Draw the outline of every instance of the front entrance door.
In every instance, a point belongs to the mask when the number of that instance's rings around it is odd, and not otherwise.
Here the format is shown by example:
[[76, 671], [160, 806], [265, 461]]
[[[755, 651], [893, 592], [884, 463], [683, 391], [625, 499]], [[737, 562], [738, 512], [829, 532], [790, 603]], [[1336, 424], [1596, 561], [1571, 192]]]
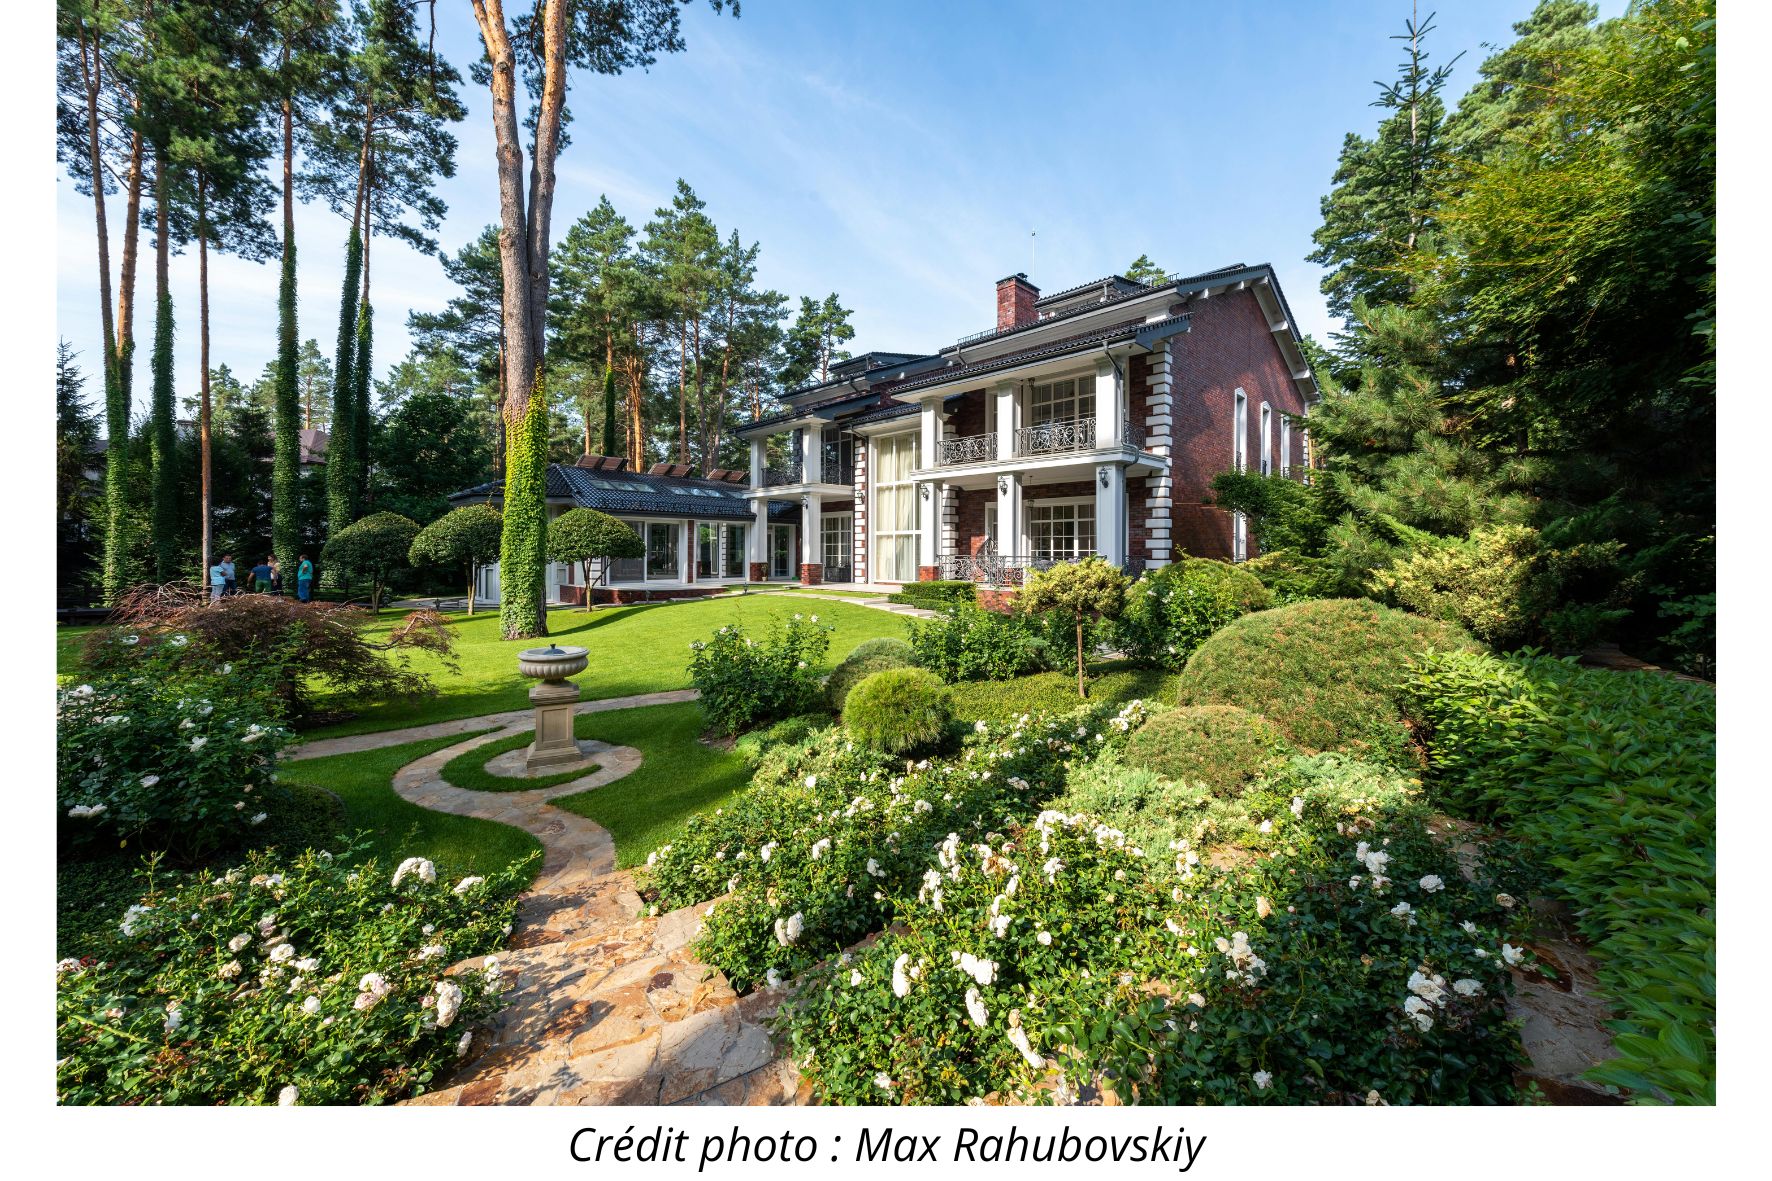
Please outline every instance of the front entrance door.
[[770, 579], [791, 579], [797, 576], [794, 566], [794, 526], [783, 524], [770, 525]]

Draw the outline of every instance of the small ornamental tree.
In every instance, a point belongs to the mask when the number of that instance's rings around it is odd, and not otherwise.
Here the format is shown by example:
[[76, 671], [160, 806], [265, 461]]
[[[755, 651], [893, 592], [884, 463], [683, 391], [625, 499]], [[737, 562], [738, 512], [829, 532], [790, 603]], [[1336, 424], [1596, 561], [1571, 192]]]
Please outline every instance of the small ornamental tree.
[[412, 542], [407, 556], [414, 565], [426, 562], [467, 569], [468, 582], [467, 601], [469, 614], [473, 615], [475, 598], [473, 580], [475, 568], [498, 561], [503, 518], [499, 510], [488, 504], [474, 504], [455, 509], [420, 530]]
[[1098, 557], [1091, 556], [1074, 562], [1060, 564], [1030, 576], [1017, 598], [1017, 606], [1028, 614], [1057, 609], [1074, 620], [1079, 698], [1086, 697], [1084, 650], [1084, 631], [1092, 617], [1116, 619], [1123, 609], [1128, 580], [1122, 571]]
[[591, 609], [590, 563], [595, 560], [632, 559], [644, 556], [644, 544], [636, 532], [618, 519], [592, 508], [573, 508], [549, 522], [547, 533], [547, 553], [550, 560], [579, 563], [584, 575], [586, 608]]
[[322, 550], [322, 561], [340, 572], [369, 579], [372, 583], [371, 610], [379, 613], [382, 588], [396, 569], [409, 564], [408, 556], [420, 530], [417, 523], [399, 514], [383, 512], [367, 516], [342, 529], [327, 540]]

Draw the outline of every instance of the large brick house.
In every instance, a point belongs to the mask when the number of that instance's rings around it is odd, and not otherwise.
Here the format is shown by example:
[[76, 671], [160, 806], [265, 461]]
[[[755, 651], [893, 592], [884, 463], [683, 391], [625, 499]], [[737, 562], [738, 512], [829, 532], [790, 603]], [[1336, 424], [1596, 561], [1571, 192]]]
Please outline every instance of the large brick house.
[[[627, 473], [624, 460], [592, 456], [548, 472], [550, 512], [584, 504], [628, 519], [647, 543], [647, 558], [613, 565], [592, 580], [619, 598], [696, 593], [733, 581], [887, 585], [941, 577], [1014, 587], [1026, 570], [1095, 553], [1132, 571], [1165, 564], [1182, 554], [1241, 560], [1253, 552], [1241, 519], [1206, 502], [1212, 477], [1235, 468], [1301, 476], [1309, 465], [1308, 438], [1298, 426], [1318, 394], [1273, 269], [1263, 263], [1145, 284], [1114, 275], [1044, 297], [1021, 273], [997, 282], [995, 326], [929, 354], [870, 352], [831, 366], [828, 379], [786, 395], [787, 409], [737, 431], [750, 445], [750, 471], [691, 474], [686, 467], [661, 463], [646, 473]], [[583, 601], [570, 567], [549, 565], [549, 599]], [[496, 599], [496, 568], [481, 572], [482, 594]], [[497, 498], [497, 489], [483, 485], [456, 498]]]
[[[1251, 552], [1243, 521], [1206, 503], [1212, 477], [1233, 467], [1300, 475], [1309, 464], [1307, 436], [1295, 426], [1318, 396], [1295, 323], [1271, 267], [1264, 263], [1143, 285], [1115, 275], [1045, 296], [1020, 273], [998, 281], [996, 325], [931, 354], [867, 353], [833, 368], [829, 381], [790, 393], [788, 410], [739, 431], [751, 443], [749, 578], [887, 584], [942, 576], [1014, 585], [1025, 568], [1092, 554], [1133, 569], [1165, 564], [1181, 553], [1240, 560]], [[769, 463], [771, 435], [787, 435], [786, 462]], [[798, 521], [776, 519], [782, 502], [799, 505]]]

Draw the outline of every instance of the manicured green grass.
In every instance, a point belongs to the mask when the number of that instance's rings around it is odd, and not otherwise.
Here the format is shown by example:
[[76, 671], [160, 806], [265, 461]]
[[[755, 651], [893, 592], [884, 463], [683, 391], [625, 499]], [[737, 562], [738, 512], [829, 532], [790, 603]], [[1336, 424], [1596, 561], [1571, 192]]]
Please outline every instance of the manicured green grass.
[[883, 598], [884, 594], [878, 593], [826, 588], [822, 587], [780, 586], [771, 585], [765, 590], [758, 589], [755, 584], [737, 583], [725, 588], [730, 591], [744, 591], [748, 594], [790, 594], [814, 596], [831, 596], [842, 598], [869, 600]]
[[399, 797], [390, 786], [394, 773], [411, 761], [464, 740], [472, 735], [460, 734], [369, 751], [305, 759], [284, 764], [279, 771], [281, 782], [324, 789], [341, 798], [345, 810], [339, 828], [349, 838], [362, 831], [371, 845], [371, 852], [382, 864], [395, 864], [408, 856], [423, 856], [434, 862], [442, 875], [490, 874], [539, 850], [537, 839], [520, 829], [485, 820], [450, 815], [422, 808]]
[[452, 785], [470, 790], [497, 792], [521, 791], [551, 787], [590, 775], [598, 769], [595, 764], [547, 776], [519, 777], [495, 775], [486, 770], [486, 764], [497, 756], [527, 747], [535, 737], [531, 730], [475, 748], [450, 760], [441, 770], [441, 777]]
[[674, 838], [690, 815], [716, 806], [748, 784], [751, 769], [735, 754], [699, 741], [706, 724], [696, 703], [685, 703], [581, 715], [576, 719], [576, 736], [638, 748], [645, 758], [640, 768], [628, 776], [596, 789], [553, 800], [552, 804], [594, 820], [610, 831], [615, 841], [618, 864], [624, 867], [643, 862], [649, 852]]
[[[1062, 712], [1082, 704], [1077, 695], [1074, 674], [1050, 672], [1002, 681], [961, 682], [950, 686], [957, 717], [966, 720], [1003, 721], [1034, 710]], [[1121, 703], [1135, 699], [1174, 704], [1177, 676], [1158, 670], [1133, 668], [1119, 661], [1092, 666], [1088, 686], [1090, 702]]]
[[[689, 687], [690, 642], [707, 638], [721, 625], [741, 624], [754, 634], [797, 612], [816, 615], [836, 628], [822, 671], [828, 671], [862, 640], [884, 635], [903, 636], [904, 619], [888, 612], [831, 602], [802, 603], [776, 595], [599, 608], [592, 612], [564, 608], [548, 612], [550, 639], [558, 644], [584, 646], [590, 650], [590, 668], [575, 678], [585, 699], [601, 699]], [[525, 708], [531, 681], [516, 672], [517, 653], [538, 641], [503, 641], [496, 612], [451, 615], [460, 674], [449, 673], [427, 654], [415, 656], [414, 666], [433, 673], [439, 694], [370, 706], [348, 721], [311, 732], [316, 737], [369, 732]], [[392, 615], [373, 630], [382, 635], [395, 624]]]

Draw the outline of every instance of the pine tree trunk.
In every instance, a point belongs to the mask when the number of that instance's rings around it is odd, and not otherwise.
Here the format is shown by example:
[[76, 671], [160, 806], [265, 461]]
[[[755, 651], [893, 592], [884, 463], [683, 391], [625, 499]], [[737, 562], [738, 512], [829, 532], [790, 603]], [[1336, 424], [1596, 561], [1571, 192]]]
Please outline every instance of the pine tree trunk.
[[689, 459], [687, 427], [687, 321], [685, 318], [680, 329], [679, 388], [679, 429], [678, 444], [679, 462], [687, 464]]
[[[278, 353], [275, 390], [272, 493], [272, 548], [280, 564], [294, 570], [299, 558], [299, 475], [297, 287], [296, 252], [293, 219], [293, 100], [286, 96], [282, 103], [283, 158], [282, 162], [283, 252], [279, 291]], [[289, 47], [285, 41], [282, 56], [284, 71], [288, 69]]]
[[125, 583], [126, 516], [124, 512], [127, 479], [128, 403], [117, 370], [117, 341], [113, 311], [104, 168], [101, 144], [99, 100], [102, 89], [102, 62], [98, 30], [93, 28], [90, 42], [81, 37], [80, 58], [86, 101], [89, 161], [95, 217], [100, 286], [103, 370], [102, 375], [106, 409], [106, 450], [104, 558], [102, 575], [104, 601], [113, 602]]
[[353, 482], [357, 497], [353, 507], [354, 518], [367, 513], [370, 494], [369, 473], [372, 424], [370, 397], [372, 382], [371, 346], [372, 342], [370, 266], [373, 229], [374, 160], [371, 152], [363, 195], [362, 274], [361, 300], [357, 320], [357, 354], [353, 363], [353, 378], [355, 389], [353, 395], [354, 421]]
[[[134, 343], [134, 292], [136, 279], [143, 175], [144, 141], [141, 133], [137, 131], [131, 135], [131, 150], [126, 175], [127, 196], [122, 256], [120, 262], [117, 327], [117, 356], [118, 380], [126, 406], [132, 402], [133, 386], [132, 380]], [[139, 110], [139, 100], [132, 97], [132, 106]]]
[[207, 177], [199, 174], [197, 191], [199, 268], [200, 414], [199, 421], [200, 473], [200, 583], [207, 586], [209, 569], [212, 563], [211, 544], [211, 391], [206, 209]]
[[152, 365], [151, 438], [152, 523], [156, 581], [164, 583], [177, 577], [178, 547], [177, 494], [174, 468], [176, 441], [174, 414], [174, 331], [173, 308], [169, 290], [169, 218], [166, 167], [162, 152], [157, 148], [155, 163], [156, 244], [155, 254], [156, 319]]
[[[334, 535], [353, 522], [352, 510], [356, 497], [353, 481], [354, 430], [356, 419], [353, 402], [355, 392], [354, 363], [357, 350], [357, 315], [361, 260], [360, 223], [354, 216], [347, 247], [335, 360], [335, 379], [332, 417], [325, 474], [328, 500], [327, 527], [328, 535]], [[340, 585], [339, 575], [329, 568], [325, 573], [326, 584], [335, 587]]]

